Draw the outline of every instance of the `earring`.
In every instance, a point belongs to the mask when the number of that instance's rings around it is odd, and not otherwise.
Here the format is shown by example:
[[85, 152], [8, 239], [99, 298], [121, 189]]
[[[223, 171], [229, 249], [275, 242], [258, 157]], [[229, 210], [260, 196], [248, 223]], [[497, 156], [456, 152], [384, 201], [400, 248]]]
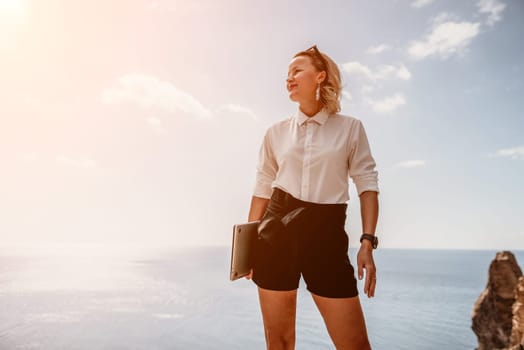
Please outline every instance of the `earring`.
[[316, 100], [319, 101], [320, 97], [320, 83], [317, 84], [316, 95]]

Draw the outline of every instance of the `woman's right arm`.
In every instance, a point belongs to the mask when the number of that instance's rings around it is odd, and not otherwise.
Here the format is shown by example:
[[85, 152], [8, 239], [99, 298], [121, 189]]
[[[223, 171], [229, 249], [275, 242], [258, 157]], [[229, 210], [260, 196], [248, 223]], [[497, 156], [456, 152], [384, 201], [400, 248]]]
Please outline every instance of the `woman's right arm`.
[[[259, 150], [259, 157], [257, 166], [256, 181], [254, 192], [252, 196], [248, 218], [249, 222], [261, 220], [268, 206], [270, 200], [269, 198], [272, 194], [272, 183], [276, 176], [278, 166], [270, 144], [269, 135], [270, 128], [265, 133], [263, 142]], [[252, 270], [246, 277], [247, 279], [251, 279], [254, 271]]]
[[249, 213], [248, 218], [248, 222], [250, 222], [260, 220], [263, 216], [265, 212], [269, 202], [269, 199], [255, 196], [252, 196]]
[[270, 134], [271, 129], [268, 129], [265, 134], [264, 138], [259, 150], [255, 184], [252, 196], [248, 218], [248, 222], [260, 220], [264, 215], [272, 194], [272, 184], [276, 177], [278, 170], [278, 165], [271, 145]]

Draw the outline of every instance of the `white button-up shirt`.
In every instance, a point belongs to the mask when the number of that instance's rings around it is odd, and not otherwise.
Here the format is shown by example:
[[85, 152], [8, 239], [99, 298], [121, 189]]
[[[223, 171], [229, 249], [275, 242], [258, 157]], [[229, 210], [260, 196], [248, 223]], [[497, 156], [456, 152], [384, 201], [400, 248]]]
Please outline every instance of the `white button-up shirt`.
[[253, 196], [270, 199], [273, 187], [277, 187], [289, 193], [296, 198], [306, 201], [320, 203], [346, 203], [349, 199], [349, 176], [354, 181], [359, 196], [364, 191], [378, 191], [378, 173], [375, 169], [375, 163], [362, 122], [358, 119], [336, 113], [329, 116], [325, 108], [312, 117], [308, 117], [298, 108], [294, 116], [278, 122], [267, 129], [260, 149]]

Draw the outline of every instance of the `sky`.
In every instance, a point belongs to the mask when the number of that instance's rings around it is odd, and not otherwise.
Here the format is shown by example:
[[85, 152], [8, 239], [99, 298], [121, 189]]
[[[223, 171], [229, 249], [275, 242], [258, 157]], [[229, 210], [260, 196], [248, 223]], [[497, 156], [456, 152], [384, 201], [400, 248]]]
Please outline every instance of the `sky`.
[[[291, 56], [315, 44], [339, 65], [344, 83], [341, 113], [362, 120], [379, 173], [379, 218], [376, 232], [382, 248], [461, 249], [524, 249], [524, 40], [524, 2], [517, 0], [412, 0], [324, 1], [284, 1], [204, 0], [200, 1], [132, 0], [78, 1], [53, 0], [0, 0], [0, 244], [105, 244], [147, 246], [231, 245], [232, 224], [247, 221], [258, 152], [266, 128], [292, 115], [299, 106], [289, 99], [284, 85]], [[357, 247], [362, 230], [358, 197], [351, 182], [347, 228], [351, 247]]]

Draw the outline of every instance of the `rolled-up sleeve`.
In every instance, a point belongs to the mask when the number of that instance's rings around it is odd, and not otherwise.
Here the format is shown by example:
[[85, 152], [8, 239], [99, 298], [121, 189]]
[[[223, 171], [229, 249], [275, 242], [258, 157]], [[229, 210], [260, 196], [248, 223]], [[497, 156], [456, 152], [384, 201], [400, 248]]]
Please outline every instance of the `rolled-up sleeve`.
[[272, 189], [271, 185], [275, 178], [277, 173], [278, 167], [271, 145], [270, 134], [271, 129], [268, 129], [265, 134], [262, 144], [259, 150], [258, 161], [256, 169], [256, 177], [253, 195], [257, 197], [266, 198], [270, 198], [272, 193]]
[[376, 164], [371, 152], [367, 136], [362, 122], [358, 119], [350, 137], [349, 166], [349, 175], [355, 184], [359, 196], [365, 191], [375, 191], [379, 194], [378, 179], [378, 172], [375, 168]]

